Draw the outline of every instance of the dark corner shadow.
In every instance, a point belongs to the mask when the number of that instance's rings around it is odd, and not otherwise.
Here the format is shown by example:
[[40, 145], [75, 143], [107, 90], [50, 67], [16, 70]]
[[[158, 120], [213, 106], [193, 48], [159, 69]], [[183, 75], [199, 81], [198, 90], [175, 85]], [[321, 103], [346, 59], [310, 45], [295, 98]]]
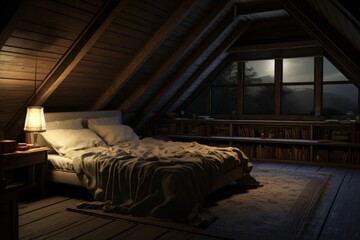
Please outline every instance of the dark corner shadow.
[[216, 190], [216, 191], [209, 194], [204, 203], [204, 207], [209, 208], [215, 206], [217, 206], [219, 201], [230, 198], [231, 197], [235, 195], [248, 193], [250, 189], [251, 190], [259, 187], [251, 186], [239, 186], [238, 182], [233, 182], [229, 184], [220, 189]]

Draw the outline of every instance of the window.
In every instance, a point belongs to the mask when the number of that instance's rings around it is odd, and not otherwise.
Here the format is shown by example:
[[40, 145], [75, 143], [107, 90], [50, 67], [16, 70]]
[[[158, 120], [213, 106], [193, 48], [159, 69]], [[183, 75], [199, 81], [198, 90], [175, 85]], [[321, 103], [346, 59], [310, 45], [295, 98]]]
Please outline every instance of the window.
[[235, 115], [237, 111], [237, 91], [238, 73], [237, 62], [232, 62], [226, 70], [207, 88], [196, 98], [194, 102], [189, 105], [186, 109], [185, 112], [189, 114], [202, 115], [212, 115], [216, 114], [221, 115]]
[[208, 86], [186, 110], [188, 114], [205, 115], [211, 115], [215, 117], [233, 117], [238, 114], [244, 118], [299, 119], [319, 119], [315, 114], [315, 109], [324, 116], [340, 116], [353, 119], [358, 114], [358, 103], [359, 89], [352, 83], [324, 57], [298, 57], [294, 58], [238, 61], [230, 63], [223, 73]]
[[300, 58], [283, 59], [283, 69], [281, 103], [281, 113], [287, 115], [295, 114], [299, 115], [304, 114], [314, 114], [314, 58], [310, 57]]
[[352, 118], [353, 116], [358, 114], [358, 88], [354, 85], [340, 72], [324, 57], [323, 66], [323, 83], [322, 96], [323, 100], [322, 109], [322, 114], [326, 116], [347, 115]]
[[209, 105], [210, 101], [210, 88], [206, 88], [204, 92], [197, 97], [194, 102], [193, 102], [185, 109], [186, 114], [191, 113], [189, 114], [202, 115], [209, 115], [210, 113]]
[[235, 114], [237, 111], [237, 93], [238, 71], [238, 66], [237, 62], [233, 62], [220, 77], [213, 82], [211, 86], [211, 114]]
[[253, 61], [245, 62], [244, 67], [244, 100], [243, 104], [244, 114], [274, 114], [275, 99], [274, 92], [274, 60], [261, 60], [259, 61]]

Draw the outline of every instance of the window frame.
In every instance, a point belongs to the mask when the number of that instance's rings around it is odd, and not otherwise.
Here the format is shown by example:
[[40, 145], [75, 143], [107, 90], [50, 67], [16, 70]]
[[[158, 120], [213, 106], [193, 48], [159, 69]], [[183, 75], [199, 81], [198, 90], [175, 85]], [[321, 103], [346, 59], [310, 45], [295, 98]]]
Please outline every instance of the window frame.
[[[330, 117], [321, 114], [322, 110], [322, 103], [323, 69], [323, 59], [325, 56], [322, 47], [297, 47], [299, 48], [287, 49], [275, 49], [258, 51], [255, 55], [253, 51], [249, 51], [231, 52], [228, 58], [226, 66], [234, 62], [238, 62], [237, 101], [237, 113], [235, 117], [234, 114], [211, 114], [211, 109], [209, 112], [209, 116], [216, 118], [230, 119], [259, 120], [318, 120], [322, 121]], [[282, 81], [283, 59], [288, 58], [300, 58], [303, 57], [314, 57], [314, 114], [292, 115], [281, 114], [281, 98], [283, 82]], [[275, 74], [274, 78], [275, 84], [274, 86], [275, 90], [275, 113], [270, 115], [258, 114], [244, 114], [244, 109], [243, 105], [244, 101], [244, 62], [249, 61], [255, 61], [258, 60], [275, 60]], [[210, 96], [211, 94], [211, 84], [220, 76], [218, 75], [209, 79], [206, 85], [210, 90]], [[358, 109], [360, 108], [360, 88], [358, 87]], [[346, 116], [333, 116], [338, 119], [345, 119]], [[352, 84], [357, 87], [357, 85], [352, 82], [349, 78], [349, 84]], [[211, 104], [210, 100], [207, 107], [211, 108]], [[305, 81], [304, 83], [298, 83], [301, 85], [305, 85]], [[188, 104], [184, 104], [182, 109]], [[219, 73], [223, 73], [224, 71], [219, 71]], [[222, 69], [226, 68], [224, 65]], [[360, 111], [358, 110], [358, 115]]]

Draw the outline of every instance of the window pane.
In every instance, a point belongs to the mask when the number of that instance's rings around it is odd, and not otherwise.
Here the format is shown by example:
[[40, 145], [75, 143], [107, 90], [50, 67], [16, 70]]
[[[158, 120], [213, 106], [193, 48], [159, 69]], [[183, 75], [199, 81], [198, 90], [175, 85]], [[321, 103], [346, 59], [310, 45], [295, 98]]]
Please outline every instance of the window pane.
[[230, 65], [221, 76], [212, 83], [212, 85], [236, 85], [237, 83], [237, 78], [238, 66], [237, 62], [234, 62], [230, 64]]
[[254, 84], [270, 83], [274, 83], [274, 60], [262, 60], [258, 61], [253, 61], [245, 62], [245, 66], [244, 83], [245, 85]]
[[358, 89], [355, 85], [351, 84], [323, 84], [323, 102], [322, 115], [345, 115], [349, 113], [353, 113], [354, 115], [358, 115]]
[[233, 114], [236, 112], [237, 108], [237, 94], [236, 87], [213, 87], [211, 96], [212, 98], [212, 114]]
[[252, 87], [245, 87], [244, 90], [244, 113], [247, 114], [273, 114], [274, 112], [274, 105], [275, 101], [274, 92], [274, 86], [254, 86], [256, 87], [250, 86]]
[[295, 86], [283, 86], [282, 91], [282, 103], [281, 108], [282, 114], [313, 114], [314, 112], [314, 89], [313, 85], [299, 85]]
[[206, 115], [210, 114], [210, 88], [207, 88], [206, 91], [205, 91], [197, 97], [195, 101], [186, 109], [185, 113], [187, 114]]
[[348, 80], [335, 66], [324, 57], [323, 60], [323, 80], [324, 82], [337, 81], [348, 81]]
[[314, 58], [312, 57], [308, 57], [304, 58], [298, 58], [284, 59], [283, 62], [283, 82], [285, 83], [306, 82], [314, 82]]

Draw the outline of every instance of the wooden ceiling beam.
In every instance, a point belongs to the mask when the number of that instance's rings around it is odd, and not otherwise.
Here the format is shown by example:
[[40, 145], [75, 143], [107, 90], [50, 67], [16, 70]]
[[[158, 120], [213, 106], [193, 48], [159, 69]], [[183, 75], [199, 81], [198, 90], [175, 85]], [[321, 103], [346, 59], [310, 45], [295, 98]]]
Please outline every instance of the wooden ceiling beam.
[[209, 13], [195, 28], [186, 38], [181, 44], [163, 63], [149, 79], [141, 84], [119, 105], [118, 110], [125, 112], [148, 90], [151, 85], [155, 84], [176, 61], [184, 54], [185, 54], [191, 45], [198, 40], [203, 33], [208, 29], [212, 22], [216, 20], [218, 16], [227, 5], [232, 4], [230, 1], [217, 1], [215, 5], [211, 9]]
[[[157, 91], [155, 95], [151, 100], [133, 119], [137, 119], [141, 116], [144, 116], [149, 113], [152, 108], [157, 104], [173, 85], [177, 83], [181, 78], [184, 73], [202, 56], [209, 51], [215, 42], [220, 39], [223, 33], [230, 28], [235, 21], [232, 15], [227, 15], [222, 21], [216, 29], [206, 39], [195, 51], [191, 53], [178, 69], [167, 79], [169, 79], [166, 83], [161, 89]], [[132, 119], [129, 119], [129, 122], [132, 122]]]
[[307, 47], [317, 47], [321, 46], [320, 42], [317, 40], [308, 40], [304, 41], [296, 41], [286, 42], [276, 43], [258, 44], [248, 45], [236, 46], [232, 47], [227, 51], [230, 53], [248, 52], [253, 51], [275, 50], [280, 49], [293, 49]]
[[213, 62], [217, 59], [222, 55], [228, 55], [226, 51], [249, 27], [252, 24], [249, 22], [244, 22], [235, 28], [223, 42], [220, 46], [218, 46], [214, 52], [206, 59], [192, 75], [176, 92], [166, 103], [157, 113], [155, 118], [160, 117], [167, 112], [184, 93], [187, 92], [190, 87], [201, 75], [204, 72], [211, 66], [212, 66]]
[[192, 8], [196, 1], [194, 0], [186, 0], [181, 3], [173, 13], [161, 27], [147, 42], [137, 53], [132, 59], [126, 67], [115, 80], [100, 97], [91, 109], [96, 110], [102, 109], [115, 95], [119, 90], [136, 72], [146, 61], [155, 51], [168, 36], [179, 22], [183, 19]]
[[[215, 42], [219, 41], [221, 37], [225, 34], [227, 35], [231, 28], [239, 24], [239, 21], [233, 19], [233, 16], [228, 15], [216, 29], [205, 41], [200, 47], [196, 49], [196, 50], [184, 63], [170, 79], [156, 94], [152, 99], [143, 109], [143, 111], [139, 111], [137, 115], [133, 118], [130, 121], [135, 128], [138, 129], [146, 122], [150, 119], [150, 110], [158, 104], [173, 85], [180, 81], [184, 73], [205, 53], [209, 51], [212, 51], [211, 48]], [[221, 44], [222, 47], [218, 47], [204, 62], [208, 63], [213, 61], [215, 56], [219, 56], [220, 50], [225, 44]], [[233, 43], [239, 36], [233, 35], [238, 33], [233, 31], [229, 34], [234, 36], [228, 38], [235, 39], [230, 43]], [[196, 69], [196, 73], [201, 73], [204, 69], [204, 65], [203, 63], [197, 71]], [[245, 22], [244, 25], [249, 25], [249, 23]], [[132, 122], [132, 120], [136, 119], [136, 122]], [[225, 42], [229, 42], [229, 40], [224, 40]], [[238, 28], [235, 28], [237, 32]], [[231, 47], [228, 44], [227, 47]], [[223, 51], [227, 51], [224, 48]]]
[[83, 57], [91, 48], [111, 23], [119, 14], [126, 4], [128, 0], [107, 0], [92, 20], [53, 69], [44, 80], [37, 90], [36, 94], [21, 108], [5, 128], [6, 135], [13, 136], [17, 136], [19, 133], [21, 128], [19, 122], [25, 118], [26, 110], [27, 106], [32, 105], [43, 105], [45, 102], [55, 90], [75, 67]]
[[335, 60], [334, 65], [351, 81], [360, 88], [360, 66], [358, 62], [360, 58], [360, 54], [358, 50], [353, 47], [350, 43], [329, 24], [312, 8], [309, 5], [306, 1], [300, 1], [282, 0], [285, 10], [289, 12], [307, 31], [319, 41], [331, 59]]
[[[180, 110], [183, 109], [188, 106], [193, 102], [201, 95], [206, 87], [207, 87], [225, 71], [233, 59], [232, 55], [229, 55], [215, 68], [205, 80], [191, 93], [189, 97], [178, 106], [175, 108]], [[166, 108], [165, 110], [168, 111], [173, 111], [171, 110], [172, 106], [171, 108]]]

